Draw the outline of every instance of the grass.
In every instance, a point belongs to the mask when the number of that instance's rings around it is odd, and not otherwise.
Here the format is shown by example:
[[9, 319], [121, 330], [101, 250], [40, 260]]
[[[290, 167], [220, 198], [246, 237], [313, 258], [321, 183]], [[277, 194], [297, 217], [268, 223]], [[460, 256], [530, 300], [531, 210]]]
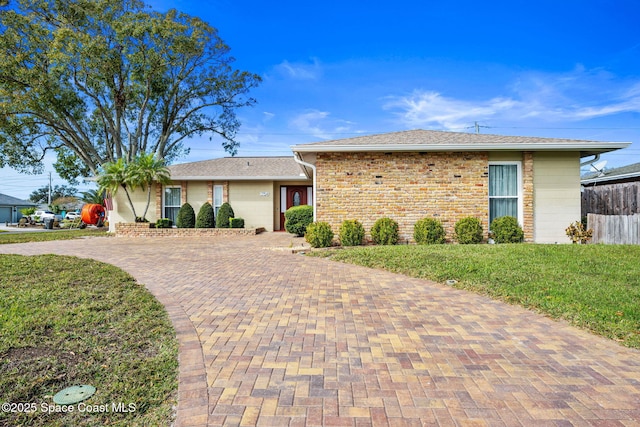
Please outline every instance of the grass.
[[[0, 425], [59, 426], [133, 426], [170, 425], [176, 398], [178, 368], [175, 332], [162, 305], [142, 286], [120, 269], [100, 262], [72, 257], [49, 255], [38, 256], [0, 255], [0, 394], [2, 402], [32, 404], [33, 412], [0, 412]], [[92, 384], [98, 391], [81, 406], [76, 404], [72, 413], [49, 413], [53, 395], [67, 386]], [[121, 403], [132, 412], [117, 412], [113, 406]], [[85, 412], [90, 407], [106, 412]], [[60, 233], [38, 233], [38, 236], [55, 235]]]
[[334, 260], [357, 264], [441, 282], [456, 280], [455, 286], [538, 311], [550, 317], [564, 319], [576, 326], [609, 338], [629, 347], [640, 348], [640, 246], [602, 245], [543, 245], [522, 244], [518, 245], [441, 245], [419, 246], [381, 246], [361, 247], [332, 251], [313, 252], [313, 256], [327, 256]]
[[56, 240], [66, 240], [79, 238], [87, 236], [95, 236], [97, 237], [109, 235], [106, 229], [99, 229], [90, 228], [82, 230], [61, 230], [45, 232], [41, 231], [13, 233], [6, 233], [0, 234], [0, 244], [23, 243]]

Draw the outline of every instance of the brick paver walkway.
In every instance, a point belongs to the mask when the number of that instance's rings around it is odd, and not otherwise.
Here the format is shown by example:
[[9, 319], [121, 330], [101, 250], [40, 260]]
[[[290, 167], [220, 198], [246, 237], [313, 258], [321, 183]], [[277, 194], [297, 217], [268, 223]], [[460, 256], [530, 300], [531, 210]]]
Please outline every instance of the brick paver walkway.
[[143, 239], [103, 238], [0, 246], [0, 252], [29, 254], [46, 253], [70, 254], [107, 261], [126, 270], [147, 286], [168, 309], [180, 339], [180, 377], [177, 425], [184, 426], [520, 426], [640, 426], [640, 353], [522, 309], [438, 284], [388, 273], [264, 248], [276, 246], [287, 247], [293, 239], [287, 234], [267, 233], [238, 239]]

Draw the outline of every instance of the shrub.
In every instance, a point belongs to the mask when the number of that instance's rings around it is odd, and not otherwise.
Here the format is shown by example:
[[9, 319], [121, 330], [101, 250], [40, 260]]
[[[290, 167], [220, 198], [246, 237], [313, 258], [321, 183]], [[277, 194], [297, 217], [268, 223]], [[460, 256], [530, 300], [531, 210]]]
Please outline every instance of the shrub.
[[214, 228], [215, 226], [214, 214], [214, 210], [212, 206], [208, 201], [202, 205], [197, 216], [196, 221], [195, 228]]
[[424, 218], [417, 222], [414, 227], [414, 240], [419, 244], [440, 244], [445, 243], [445, 231], [442, 224], [439, 220], [432, 218]]
[[341, 225], [339, 232], [339, 236], [340, 244], [344, 246], [357, 246], [362, 244], [365, 235], [365, 231], [363, 225], [356, 220], [345, 220]]
[[245, 224], [245, 222], [243, 218], [230, 218], [230, 228], [244, 228]]
[[472, 217], [466, 217], [459, 220], [454, 227], [456, 240], [461, 244], [476, 244], [482, 242], [483, 238], [483, 230], [481, 222], [478, 218]]
[[307, 226], [313, 222], [313, 207], [308, 205], [301, 205], [289, 208], [285, 213], [285, 228], [288, 233], [296, 234], [299, 237], [304, 237]]
[[230, 224], [229, 219], [234, 217], [235, 215], [231, 206], [229, 203], [225, 202], [220, 206], [216, 220], [216, 228], [230, 228]]
[[313, 222], [306, 227], [305, 239], [313, 248], [327, 247], [331, 246], [332, 240], [334, 236], [333, 232], [330, 225], [325, 222]]
[[490, 228], [492, 237], [496, 243], [519, 243], [523, 241], [524, 237], [524, 233], [516, 218], [511, 216], [503, 216], [495, 219], [491, 223]]
[[167, 218], [161, 218], [156, 221], [155, 228], [172, 228], [173, 222], [171, 219]]
[[586, 244], [592, 237], [593, 233], [593, 229], [586, 229], [586, 228], [581, 221], [577, 221], [574, 223], [569, 225], [565, 230], [568, 237], [571, 239], [572, 243]]
[[381, 245], [395, 245], [398, 241], [399, 235], [399, 230], [398, 223], [394, 220], [390, 218], [385, 217], [377, 220], [372, 227], [371, 232], [372, 239], [376, 244]]
[[195, 228], [195, 212], [192, 207], [189, 203], [185, 203], [179, 210], [176, 219], [176, 226], [179, 228]]

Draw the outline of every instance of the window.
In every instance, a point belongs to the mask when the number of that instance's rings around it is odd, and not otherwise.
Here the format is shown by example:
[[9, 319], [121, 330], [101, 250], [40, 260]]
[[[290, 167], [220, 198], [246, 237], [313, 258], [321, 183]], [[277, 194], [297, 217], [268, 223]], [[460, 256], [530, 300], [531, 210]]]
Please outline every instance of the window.
[[491, 223], [496, 218], [504, 216], [512, 216], [518, 219], [518, 223], [522, 224], [521, 171], [521, 162], [491, 162], [489, 165], [489, 221]]
[[217, 217], [219, 208], [223, 203], [223, 186], [221, 185], [214, 185], [213, 204], [214, 211], [215, 217]]
[[178, 212], [181, 206], [181, 187], [165, 187], [164, 196], [164, 218], [168, 218], [172, 220], [175, 225]]

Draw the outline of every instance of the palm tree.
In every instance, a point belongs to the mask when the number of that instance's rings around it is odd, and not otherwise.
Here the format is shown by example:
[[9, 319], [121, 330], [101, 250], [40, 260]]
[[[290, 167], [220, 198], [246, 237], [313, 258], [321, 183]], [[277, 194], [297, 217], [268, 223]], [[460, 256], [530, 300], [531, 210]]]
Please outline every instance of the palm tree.
[[106, 193], [104, 190], [96, 189], [93, 189], [81, 192], [82, 196], [82, 201], [86, 203], [95, 204], [104, 204], [104, 200], [106, 197]]
[[[126, 163], [122, 157], [115, 162], [105, 163], [103, 166], [103, 172], [97, 179], [101, 191], [105, 191], [112, 196], [115, 196], [120, 188], [124, 189], [130, 207], [134, 215], [136, 222], [146, 222], [146, 215], [150, 205], [151, 195], [151, 191], [154, 181], [164, 185], [170, 181], [170, 173], [168, 169], [164, 164], [164, 161], [156, 159], [153, 154], [144, 154], [135, 158], [133, 162]], [[142, 217], [137, 216], [130, 192], [136, 191], [137, 187], [147, 191], [147, 203]]]
[[170, 182], [170, 173], [163, 160], [159, 160], [152, 154], [144, 154], [139, 156], [138, 156], [132, 166], [130, 174], [131, 181], [147, 191], [147, 203], [142, 218], [145, 222], [147, 212], [150, 205], [152, 188], [154, 182], [158, 182], [160, 184], [166, 184]]
[[117, 161], [105, 163], [102, 167], [103, 173], [98, 177], [97, 181], [101, 191], [105, 191], [112, 197], [116, 195], [120, 188], [124, 189], [130, 207], [136, 220], [138, 219], [133, 202], [132, 202], [129, 190], [133, 191], [140, 185], [132, 179], [131, 173], [132, 167], [123, 158], [119, 158]]

